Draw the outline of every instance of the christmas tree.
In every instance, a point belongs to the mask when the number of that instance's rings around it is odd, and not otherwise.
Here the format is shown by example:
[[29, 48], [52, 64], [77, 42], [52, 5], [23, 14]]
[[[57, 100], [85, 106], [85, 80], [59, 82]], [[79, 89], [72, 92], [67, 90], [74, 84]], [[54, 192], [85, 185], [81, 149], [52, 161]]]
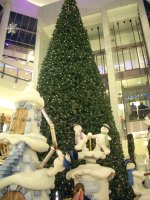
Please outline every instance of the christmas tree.
[[[39, 76], [38, 85], [38, 89], [45, 102], [45, 108], [54, 123], [57, 135], [58, 143], [59, 148], [65, 152], [67, 152], [73, 149], [75, 144], [74, 141], [74, 137], [73, 124], [80, 124], [84, 129], [85, 133], [91, 132], [95, 134], [99, 133], [100, 126], [104, 123], [110, 124], [110, 134], [112, 138], [111, 144], [111, 153], [103, 164], [113, 168], [116, 170], [116, 175], [111, 184], [111, 199], [123, 200], [132, 199], [134, 195], [132, 190], [129, 186], [127, 180], [127, 172], [123, 165], [124, 158], [119, 136], [116, 128], [108, 98], [106, 94], [102, 79], [98, 71], [91, 48], [87, 32], [83, 25], [77, 5], [75, 0], [65, 0], [58, 18], [56, 25], [49, 47], [47, 54], [43, 62]], [[57, 178], [55, 189], [59, 191], [60, 199], [67, 197], [71, 197], [72, 185], [65, 178], [65, 173], [61, 173]], [[49, 137], [49, 131], [47, 125], [43, 119], [41, 128], [41, 132]], [[49, 138], [49, 144], [51, 144], [51, 139]]]
[[135, 156], [135, 150], [134, 139], [132, 133], [131, 133], [127, 135], [128, 147], [128, 153], [130, 157], [130, 158], [136, 165]]

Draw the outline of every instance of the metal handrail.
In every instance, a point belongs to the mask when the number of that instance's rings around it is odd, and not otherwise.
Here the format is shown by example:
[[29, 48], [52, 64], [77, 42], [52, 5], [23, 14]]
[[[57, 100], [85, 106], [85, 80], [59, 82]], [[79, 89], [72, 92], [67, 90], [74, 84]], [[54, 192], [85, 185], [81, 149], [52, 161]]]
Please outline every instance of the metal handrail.
[[[26, 81], [28, 82], [32, 80], [32, 72], [28, 70], [22, 69], [15, 66], [14, 66], [2, 61], [0, 61], [0, 68], [1, 78], [2, 78], [6, 75], [15, 79], [16, 84], [18, 80]], [[23, 72], [26, 74], [27, 73], [30, 75], [29, 78], [25, 78], [21, 76], [19, 76], [19, 72], [20, 73]], [[8, 71], [8, 68], [13, 70], [9, 71]], [[15, 72], [13, 75], [14, 70]], [[2, 71], [1, 68], [1, 66], [2, 67]], [[2, 63], [2, 66], [1, 65]]]

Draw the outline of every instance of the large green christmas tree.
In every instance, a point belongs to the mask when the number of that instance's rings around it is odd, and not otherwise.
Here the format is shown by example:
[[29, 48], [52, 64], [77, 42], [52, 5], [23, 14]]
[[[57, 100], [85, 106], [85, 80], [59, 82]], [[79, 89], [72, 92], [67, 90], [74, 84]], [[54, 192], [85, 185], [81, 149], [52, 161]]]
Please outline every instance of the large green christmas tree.
[[[98, 71], [91, 48], [87, 32], [83, 26], [79, 11], [75, 0], [65, 0], [60, 14], [58, 18], [53, 36], [50, 42], [49, 48], [42, 65], [38, 82], [38, 89], [45, 102], [45, 108], [54, 123], [57, 135], [58, 145], [63, 152], [67, 152], [74, 149], [75, 142], [74, 141], [74, 136], [73, 125], [79, 123], [84, 129], [85, 133], [91, 132], [95, 134], [99, 133], [100, 127], [104, 122], [110, 125], [110, 136], [112, 137], [111, 146], [111, 153], [103, 163], [103, 164], [113, 168], [116, 170], [116, 175], [110, 185], [111, 191], [111, 199], [116, 200], [132, 200], [134, 195], [132, 190], [129, 186], [127, 180], [127, 172], [123, 165], [124, 158], [119, 136], [116, 128], [108, 98], [106, 94], [102, 79]], [[65, 178], [66, 171], [57, 176], [56, 185], [56, 190], [59, 190], [60, 199], [71, 196], [72, 186]], [[49, 136], [49, 130], [45, 121], [43, 119], [41, 128], [41, 132], [49, 138], [49, 144], [51, 144], [51, 139]]]

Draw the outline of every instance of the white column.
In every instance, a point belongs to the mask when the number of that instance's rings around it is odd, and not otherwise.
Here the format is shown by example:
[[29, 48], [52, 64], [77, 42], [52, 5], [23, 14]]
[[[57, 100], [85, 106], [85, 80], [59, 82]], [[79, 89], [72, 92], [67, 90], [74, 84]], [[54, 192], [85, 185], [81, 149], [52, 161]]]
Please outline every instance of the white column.
[[111, 45], [111, 41], [108, 22], [107, 10], [105, 9], [103, 9], [101, 13], [102, 17], [103, 34], [104, 36], [104, 43], [106, 55], [107, 70], [108, 74], [109, 92], [110, 96], [110, 100], [111, 106], [113, 113], [114, 118], [115, 120], [116, 126], [119, 132], [121, 133], [121, 128], [119, 116], [118, 105], [118, 98], [116, 84], [115, 72], [113, 62], [112, 49]]
[[42, 24], [40, 18], [40, 9], [39, 7], [38, 20], [37, 26], [36, 39], [35, 47], [34, 60], [34, 64], [33, 68], [32, 81], [34, 82], [35, 86], [37, 85], [37, 81], [39, 72], [39, 68], [40, 52], [40, 46], [42, 34]]
[[3, 8], [3, 12], [0, 26], [0, 62], [2, 59], [2, 57], [4, 49], [6, 34], [8, 25], [9, 19], [11, 8], [11, 0], [4, 0]]
[[150, 29], [148, 20], [144, 5], [143, 1], [141, 0], [137, 0], [138, 8], [140, 17], [143, 30], [145, 40], [148, 52], [149, 60], [150, 58]]
[[48, 47], [50, 39], [48, 37], [45, 32], [43, 28], [45, 23], [43, 17], [44, 14], [43, 13], [45, 12], [44, 8], [41, 7], [39, 8], [38, 19], [37, 29], [36, 38], [35, 50], [34, 61], [33, 74], [32, 81], [34, 82], [35, 86], [37, 85], [38, 77], [40, 71], [41, 65], [47, 52]]

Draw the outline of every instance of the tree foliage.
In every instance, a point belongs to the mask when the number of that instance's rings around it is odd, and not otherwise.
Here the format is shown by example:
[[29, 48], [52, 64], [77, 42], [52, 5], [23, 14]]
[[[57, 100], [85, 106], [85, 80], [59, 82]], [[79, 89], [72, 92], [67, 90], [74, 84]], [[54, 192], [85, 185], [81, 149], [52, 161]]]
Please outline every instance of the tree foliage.
[[127, 135], [128, 145], [128, 153], [130, 157], [130, 158], [136, 165], [135, 156], [135, 150], [134, 139], [132, 133], [131, 133]]
[[[113, 168], [116, 170], [116, 175], [111, 184], [111, 199], [124, 200], [133, 199], [133, 191], [129, 186], [127, 180], [127, 174], [126, 170], [123, 166], [123, 162], [124, 158], [119, 136], [115, 124], [108, 98], [106, 94], [104, 85], [95, 62], [87, 32], [83, 25], [77, 5], [75, 0], [65, 0], [58, 18], [52, 38], [50, 42], [47, 54], [43, 62], [39, 76], [38, 85], [38, 89], [45, 102], [45, 108], [54, 123], [57, 135], [58, 145], [63, 152], [67, 152], [74, 149], [74, 136], [73, 125], [79, 123], [83, 128], [85, 133], [91, 132], [95, 134], [99, 132], [100, 127], [104, 122], [110, 125], [110, 136], [112, 137], [111, 146], [111, 152], [110, 154], [103, 164]], [[60, 199], [71, 196], [72, 184], [65, 179], [65, 172], [57, 175], [55, 190], [59, 190]], [[48, 139], [51, 145], [51, 139], [49, 136], [49, 131], [46, 123], [43, 119], [41, 127], [41, 131]]]

